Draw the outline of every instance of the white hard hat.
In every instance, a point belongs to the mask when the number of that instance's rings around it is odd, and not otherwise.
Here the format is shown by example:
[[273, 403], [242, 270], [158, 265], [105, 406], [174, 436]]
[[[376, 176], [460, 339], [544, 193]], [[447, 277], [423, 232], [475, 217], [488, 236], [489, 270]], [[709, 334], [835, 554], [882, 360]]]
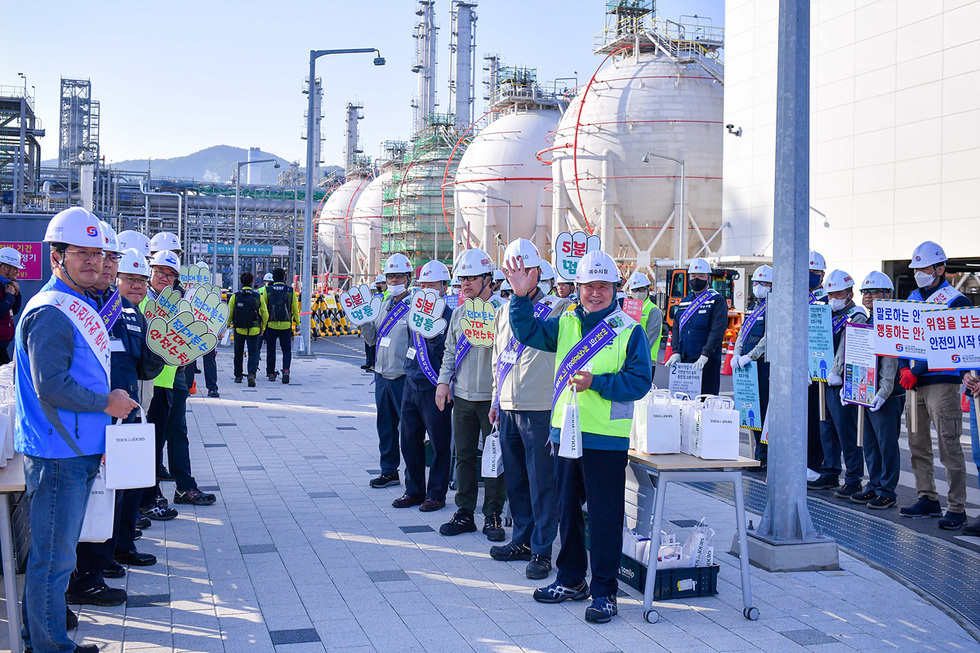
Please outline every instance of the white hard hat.
[[434, 260], [428, 262], [422, 266], [418, 280], [420, 282], [446, 282], [450, 281], [450, 275], [447, 266], [439, 261]]
[[271, 282], [274, 280], [271, 272], [268, 272], [264, 275], [263, 280], [265, 282]]
[[179, 258], [174, 252], [167, 250], [162, 250], [155, 253], [151, 258], [149, 262], [149, 267], [160, 266], [169, 267], [179, 274], [180, 268], [180, 262]]
[[458, 276], [453, 276], [450, 285], [453, 287], [461, 287], [461, 282]]
[[118, 273], [132, 274], [149, 277], [150, 273], [146, 258], [137, 250], [131, 248], [122, 250], [122, 258], [119, 265]]
[[758, 282], [773, 283], [773, 271], [770, 265], [763, 265], [755, 270], [751, 278], [751, 282]]
[[631, 291], [650, 286], [650, 280], [643, 272], [634, 272], [630, 277], [627, 284], [627, 288]]
[[44, 242], [51, 243], [58, 243], [98, 249], [102, 249], [104, 241], [100, 223], [97, 217], [86, 209], [82, 207], [75, 206], [64, 210], [55, 215], [48, 224], [45, 233]]
[[468, 249], [461, 253], [455, 265], [454, 274], [458, 276], [478, 276], [494, 272], [492, 262], [488, 254], [483, 249]]
[[393, 254], [385, 263], [383, 272], [385, 275], [392, 274], [411, 274], [413, 270], [410, 260], [404, 254]]
[[540, 281], [546, 281], [555, 279], [555, 272], [553, 266], [546, 260], [542, 259], [540, 266], [541, 273], [540, 274]]
[[501, 285], [501, 290], [504, 291], [512, 291], [512, 287], [508, 281], [504, 280]]
[[884, 289], [890, 291], [894, 291], [894, 286], [890, 278], [884, 273], [877, 271], [872, 271], [866, 276], [861, 285], [861, 291]]
[[117, 234], [117, 240], [121, 252], [127, 249], [134, 249], [146, 258], [149, 258], [151, 254], [150, 249], [150, 239], [143, 234], [132, 230], [127, 230]]
[[493, 281], [495, 282], [499, 281], [503, 282], [506, 278], [502, 270], [498, 269], [493, 269]]
[[854, 281], [852, 277], [844, 271], [835, 269], [828, 274], [825, 280], [824, 288], [828, 293], [845, 290], [854, 286]]
[[809, 253], [809, 270], [826, 271], [826, 263], [824, 257], [818, 251], [811, 250]]
[[104, 242], [103, 249], [105, 251], [116, 253], [120, 252], [117, 236], [113, 228], [106, 221], [100, 221], [100, 225], [102, 230]]
[[936, 243], [931, 241], [926, 241], [915, 248], [909, 268], [914, 269], [924, 268], [946, 262], [948, 259], [942, 247]]
[[578, 285], [597, 281], [606, 281], [616, 283], [620, 281], [619, 271], [612, 257], [600, 250], [595, 250], [586, 253], [578, 263], [575, 280]]
[[383, 274], [379, 274], [375, 277], [374, 284], [376, 285], [382, 283], [386, 283], [386, 279], [384, 275]]
[[688, 273], [691, 274], [700, 273], [711, 274], [711, 266], [704, 258], [696, 258], [689, 264]]
[[526, 268], [540, 267], [542, 262], [536, 247], [531, 241], [521, 238], [513, 241], [506, 247], [504, 257], [508, 263], [512, 258], [521, 258]]
[[179, 251], [181, 247], [178, 237], [174, 234], [169, 232], [160, 232], [152, 237], [150, 241], [150, 249], [151, 253], [162, 251]]
[[10, 247], [0, 248], [0, 264], [5, 264], [10, 265], [20, 270], [25, 269], [22, 264], [20, 252], [14, 248]]

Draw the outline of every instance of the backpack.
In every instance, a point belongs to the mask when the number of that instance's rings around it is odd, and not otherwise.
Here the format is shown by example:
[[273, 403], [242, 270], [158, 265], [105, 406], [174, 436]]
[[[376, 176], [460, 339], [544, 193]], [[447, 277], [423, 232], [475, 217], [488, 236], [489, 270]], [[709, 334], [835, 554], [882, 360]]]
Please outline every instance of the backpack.
[[248, 329], [259, 326], [259, 304], [260, 298], [257, 292], [251, 289], [244, 289], [235, 294], [235, 302], [233, 320], [235, 329]]
[[268, 303], [269, 315], [269, 321], [274, 322], [291, 322], [291, 304], [294, 290], [283, 282], [275, 282], [268, 286], [266, 291]]

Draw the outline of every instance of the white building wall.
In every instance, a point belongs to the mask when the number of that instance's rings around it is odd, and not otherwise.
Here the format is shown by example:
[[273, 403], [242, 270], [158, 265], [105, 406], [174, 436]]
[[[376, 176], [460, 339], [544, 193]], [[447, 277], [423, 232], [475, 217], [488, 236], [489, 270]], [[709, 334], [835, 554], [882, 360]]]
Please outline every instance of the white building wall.
[[[924, 239], [937, 240], [951, 257], [980, 256], [980, 0], [813, 0], [811, 12], [811, 206], [827, 218], [811, 210], [811, 247], [825, 254], [829, 268], [842, 268], [859, 279], [886, 260], [909, 259], [912, 249]], [[724, 242], [726, 254], [771, 254], [775, 135], [777, 7], [774, 0], [726, 0], [726, 51], [725, 122], [744, 129], [741, 138], [726, 133], [724, 144], [723, 220], [731, 225]]]

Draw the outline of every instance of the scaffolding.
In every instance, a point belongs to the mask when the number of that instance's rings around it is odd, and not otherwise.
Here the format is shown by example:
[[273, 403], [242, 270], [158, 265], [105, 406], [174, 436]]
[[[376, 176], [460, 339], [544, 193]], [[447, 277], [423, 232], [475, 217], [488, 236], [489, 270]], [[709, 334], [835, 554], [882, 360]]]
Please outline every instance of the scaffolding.
[[91, 152], [96, 160], [99, 158], [99, 121], [100, 107], [99, 102], [92, 99], [91, 80], [84, 80], [61, 78], [59, 145], [59, 154], [58, 159], [60, 168], [70, 168], [79, 164], [82, 152]]
[[34, 98], [27, 93], [26, 87], [0, 86], [0, 208], [3, 212], [17, 212], [27, 196], [36, 193], [39, 189], [41, 150], [38, 140], [45, 133], [40, 120], [34, 113]]

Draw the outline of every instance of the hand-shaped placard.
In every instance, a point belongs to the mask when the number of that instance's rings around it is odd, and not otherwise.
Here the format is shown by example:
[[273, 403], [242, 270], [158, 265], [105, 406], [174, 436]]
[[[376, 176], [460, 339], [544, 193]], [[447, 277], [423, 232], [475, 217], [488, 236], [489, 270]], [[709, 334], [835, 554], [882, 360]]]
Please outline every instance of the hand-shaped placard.
[[195, 321], [193, 315], [189, 310], [181, 313], [168, 322], [159, 316], [148, 321], [147, 342], [149, 349], [163, 358], [167, 364], [179, 366], [188, 364], [197, 358], [213, 350], [217, 343], [217, 337], [208, 331], [207, 324], [201, 321]]
[[601, 242], [598, 236], [588, 234], [584, 231], [571, 232], [561, 232], [555, 240], [555, 268], [558, 275], [566, 281], [574, 281], [578, 263], [584, 255], [588, 252], [600, 249]]
[[211, 273], [208, 267], [202, 265], [195, 264], [188, 266], [181, 266], [180, 275], [182, 284], [186, 287], [195, 286], [203, 284], [210, 284], [212, 278]]
[[197, 320], [205, 322], [210, 333], [217, 334], [227, 323], [229, 312], [228, 304], [222, 302], [220, 292], [215, 292], [214, 287], [209, 284], [203, 284], [195, 287], [185, 295], [185, 299], [190, 304], [192, 313]]
[[408, 320], [408, 328], [426, 338], [431, 338], [443, 332], [447, 326], [447, 321], [442, 317], [446, 304], [444, 299], [440, 297], [438, 291], [421, 289], [416, 291], [412, 299]]
[[464, 305], [465, 315], [459, 320], [464, 335], [471, 344], [475, 346], [492, 347], [494, 340], [495, 318], [495, 306], [491, 303], [478, 297], [474, 299], [466, 299]]
[[181, 312], [191, 310], [190, 304], [180, 296], [179, 292], [172, 288], [165, 288], [158, 296], [156, 300], [152, 299], [148, 299], [143, 308], [144, 315], [148, 321], [158, 317], [168, 321], [172, 319]]
[[349, 322], [356, 326], [360, 326], [376, 319], [381, 310], [382, 300], [380, 296], [374, 297], [366, 283], [340, 294], [340, 304]]

